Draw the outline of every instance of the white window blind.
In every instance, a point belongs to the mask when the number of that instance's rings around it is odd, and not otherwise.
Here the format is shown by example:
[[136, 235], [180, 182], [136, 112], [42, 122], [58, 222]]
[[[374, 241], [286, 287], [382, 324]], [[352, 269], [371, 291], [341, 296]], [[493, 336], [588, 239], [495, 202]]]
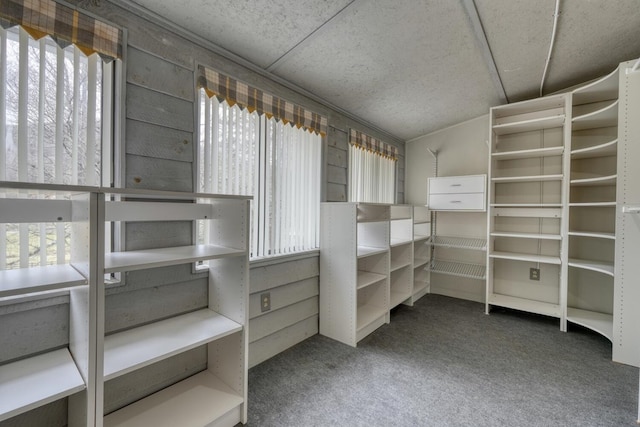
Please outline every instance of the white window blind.
[[396, 160], [375, 153], [354, 145], [349, 145], [349, 201], [354, 202], [387, 203], [395, 203], [395, 178]]
[[[48, 36], [35, 41], [20, 27], [16, 26], [6, 30], [0, 28], [0, 181], [13, 181], [95, 186], [110, 182], [110, 162], [103, 168], [102, 159], [110, 156], [111, 132], [102, 128], [103, 122], [110, 123], [110, 117], [103, 118], [103, 110], [110, 115], [112, 110], [110, 90], [103, 91], [103, 85], [111, 87], [113, 64], [105, 64], [96, 53], [88, 57], [72, 44], [63, 50]], [[0, 224], [0, 269], [18, 268], [69, 262], [69, 226], [62, 223], [49, 224]]]
[[[314, 249], [319, 246], [319, 213], [321, 178], [321, 136], [254, 112], [234, 106], [230, 107], [226, 101], [221, 102], [215, 97], [210, 98], [201, 89], [200, 99], [199, 192], [252, 195], [250, 247], [251, 258], [258, 258], [292, 253]], [[199, 239], [209, 234], [201, 227]]]

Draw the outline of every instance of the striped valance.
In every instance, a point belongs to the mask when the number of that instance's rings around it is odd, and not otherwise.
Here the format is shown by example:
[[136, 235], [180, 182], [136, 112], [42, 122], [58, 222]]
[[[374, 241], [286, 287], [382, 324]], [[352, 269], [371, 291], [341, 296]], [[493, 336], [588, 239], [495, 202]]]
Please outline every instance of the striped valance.
[[251, 112], [256, 111], [260, 114], [264, 114], [269, 118], [273, 117], [284, 122], [326, 136], [327, 128], [327, 118], [317, 113], [306, 110], [302, 107], [264, 92], [247, 84], [205, 67], [199, 65], [198, 72], [198, 87], [203, 88], [209, 97], [215, 96], [221, 101], [225, 100], [231, 106], [237, 104], [242, 108], [246, 108]]
[[394, 146], [383, 142], [369, 135], [354, 129], [350, 129], [349, 140], [350, 144], [362, 149], [373, 152], [388, 159], [397, 160], [398, 154], [398, 149]]
[[49, 35], [62, 47], [73, 44], [88, 56], [96, 52], [107, 61], [122, 57], [122, 30], [114, 26], [98, 20], [69, 6], [50, 0], [1, 0], [0, 5], [0, 25], [5, 29], [19, 24], [36, 40]]

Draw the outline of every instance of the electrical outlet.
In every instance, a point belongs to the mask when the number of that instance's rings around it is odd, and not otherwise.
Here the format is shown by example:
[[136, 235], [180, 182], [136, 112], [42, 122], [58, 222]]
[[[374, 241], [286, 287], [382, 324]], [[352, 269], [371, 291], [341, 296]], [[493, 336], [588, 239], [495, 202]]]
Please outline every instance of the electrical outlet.
[[271, 311], [271, 304], [270, 293], [266, 292], [268, 293], [263, 293], [260, 295], [261, 305], [261, 312]]
[[540, 269], [538, 268], [530, 268], [530, 272], [529, 276], [530, 280], [539, 281], [540, 279]]

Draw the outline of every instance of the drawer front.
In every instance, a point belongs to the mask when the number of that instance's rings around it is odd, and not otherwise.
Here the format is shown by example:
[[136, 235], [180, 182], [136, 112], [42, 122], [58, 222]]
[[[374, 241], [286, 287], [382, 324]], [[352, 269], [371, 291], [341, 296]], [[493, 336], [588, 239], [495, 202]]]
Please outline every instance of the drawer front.
[[433, 194], [429, 195], [428, 205], [429, 209], [436, 210], [485, 210], [485, 193], [467, 193], [465, 194]]
[[435, 194], [460, 193], [484, 193], [485, 189], [486, 179], [484, 175], [474, 175], [472, 176], [465, 176], [445, 177], [429, 178], [429, 194]]

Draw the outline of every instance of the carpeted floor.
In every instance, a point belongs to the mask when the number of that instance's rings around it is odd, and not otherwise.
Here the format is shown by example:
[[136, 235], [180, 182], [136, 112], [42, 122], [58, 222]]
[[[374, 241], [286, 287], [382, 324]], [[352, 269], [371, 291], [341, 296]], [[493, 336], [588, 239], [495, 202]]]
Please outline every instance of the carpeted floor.
[[249, 370], [249, 426], [615, 426], [636, 426], [638, 390], [638, 369], [611, 362], [611, 343], [601, 336], [573, 326], [568, 333], [561, 333], [557, 320], [495, 308], [489, 316], [484, 314], [482, 304], [435, 295], [427, 295], [412, 307], [401, 306], [392, 312], [391, 323], [380, 328], [353, 348], [319, 335], [315, 336]]

